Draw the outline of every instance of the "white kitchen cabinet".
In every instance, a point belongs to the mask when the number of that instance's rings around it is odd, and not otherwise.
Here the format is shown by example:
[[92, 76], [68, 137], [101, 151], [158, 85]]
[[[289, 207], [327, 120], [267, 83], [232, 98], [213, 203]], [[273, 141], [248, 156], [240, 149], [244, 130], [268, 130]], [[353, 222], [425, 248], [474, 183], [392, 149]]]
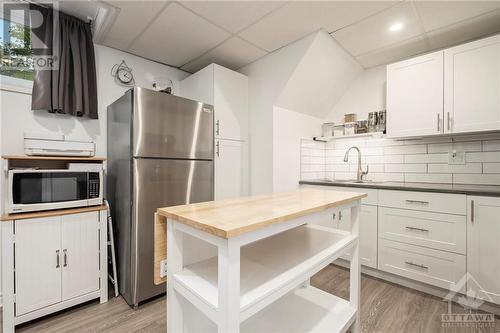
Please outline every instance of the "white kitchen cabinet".
[[459, 133], [496, 130], [500, 130], [500, 35], [487, 38], [450, 48], [444, 51], [444, 97], [445, 133]]
[[216, 139], [215, 156], [215, 200], [238, 197], [246, 194], [245, 173], [245, 158], [244, 158], [246, 147], [245, 142], [233, 140], [228, 140]]
[[66, 215], [62, 216], [62, 229], [61, 254], [62, 258], [61, 262], [62, 268], [62, 299], [67, 300], [99, 289], [99, 223], [98, 212], [89, 212], [80, 214]]
[[22, 220], [16, 223], [15, 265], [16, 269], [15, 279], [16, 291], [16, 314], [20, 315], [60, 302], [62, 297], [61, 284], [62, 279], [61, 272], [61, 221], [60, 217], [48, 217], [46, 218], [37, 218]]
[[2, 221], [2, 271], [3, 305], [3, 332], [14, 332], [14, 326], [31, 320], [95, 298], [100, 298], [101, 302], [107, 302], [107, 227], [105, 206], [61, 210], [39, 213], [17, 214], [13, 220]]
[[[361, 205], [359, 236], [360, 250], [360, 264], [373, 268], [377, 268], [377, 231], [378, 211], [377, 206], [365, 205]], [[350, 230], [350, 210], [344, 210], [337, 213], [337, 227], [342, 230]], [[346, 253], [342, 258], [348, 260], [350, 253]]]
[[387, 66], [387, 136], [392, 137], [403, 137], [438, 134], [443, 133], [443, 51], [439, 51], [392, 64]]
[[245, 75], [215, 64], [211, 64], [181, 81], [180, 86], [180, 94], [184, 97], [204, 102], [214, 106], [215, 114], [215, 134], [216, 138], [236, 140], [247, 140], [248, 134], [248, 79]]
[[500, 198], [488, 197], [468, 196], [467, 250], [467, 269], [470, 276], [467, 282], [467, 293], [471, 296], [475, 296], [494, 303], [500, 304], [500, 262], [499, 258], [500, 254]]

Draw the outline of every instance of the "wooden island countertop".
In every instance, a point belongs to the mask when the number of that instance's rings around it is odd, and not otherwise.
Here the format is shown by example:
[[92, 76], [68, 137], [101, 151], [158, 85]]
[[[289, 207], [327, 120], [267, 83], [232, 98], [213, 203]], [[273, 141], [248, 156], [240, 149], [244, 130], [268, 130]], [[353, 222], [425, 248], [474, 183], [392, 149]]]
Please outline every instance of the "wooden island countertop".
[[171, 219], [216, 236], [228, 239], [233, 237], [294, 219], [317, 212], [347, 204], [366, 197], [364, 193], [343, 192], [309, 189], [301, 189], [294, 192], [276, 193], [192, 204], [160, 208], [156, 211], [160, 216]]

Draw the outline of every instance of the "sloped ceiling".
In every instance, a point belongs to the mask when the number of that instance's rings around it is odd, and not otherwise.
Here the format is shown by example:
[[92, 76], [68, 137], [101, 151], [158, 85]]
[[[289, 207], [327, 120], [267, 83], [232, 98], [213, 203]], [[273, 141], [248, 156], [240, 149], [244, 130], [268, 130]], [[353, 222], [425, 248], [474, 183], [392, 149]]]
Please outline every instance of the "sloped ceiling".
[[314, 39], [287, 82], [276, 102], [276, 106], [321, 118], [325, 117], [338, 100], [344, 93], [357, 75], [362, 71], [362, 67], [325, 31], [320, 31], [315, 34]]

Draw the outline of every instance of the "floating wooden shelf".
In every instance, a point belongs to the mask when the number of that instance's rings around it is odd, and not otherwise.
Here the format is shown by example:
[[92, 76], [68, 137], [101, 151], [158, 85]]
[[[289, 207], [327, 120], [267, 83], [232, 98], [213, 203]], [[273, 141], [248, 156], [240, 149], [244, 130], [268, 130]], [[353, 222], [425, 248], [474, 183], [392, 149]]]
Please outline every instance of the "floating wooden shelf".
[[382, 132], [372, 132], [370, 133], [366, 133], [350, 135], [339, 136], [319, 137], [313, 137], [313, 141], [328, 142], [333, 140], [349, 138], [368, 137], [383, 137], [385, 134]]
[[76, 208], [62, 209], [43, 211], [24, 213], [19, 213], [9, 214], [1, 216], [0, 220], [5, 221], [25, 219], [46, 217], [63, 215], [67, 215], [87, 212], [104, 210], [108, 209], [106, 205], [97, 205], [99, 206], [80, 207]]
[[63, 156], [38, 156], [18, 155], [3, 155], [2, 157], [3, 159], [12, 160], [41, 160], [64, 161], [86, 161], [93, 162], [104, 161], [107, 159], [104, 157], [85, 157]]

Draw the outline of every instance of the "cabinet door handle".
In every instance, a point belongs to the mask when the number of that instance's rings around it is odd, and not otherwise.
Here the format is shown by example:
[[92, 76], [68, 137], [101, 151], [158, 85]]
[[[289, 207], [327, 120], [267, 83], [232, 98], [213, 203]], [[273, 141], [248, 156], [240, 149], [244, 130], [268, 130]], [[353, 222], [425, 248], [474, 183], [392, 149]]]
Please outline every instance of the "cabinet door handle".
[[67, 267], [67, 249], [63, 249], [63, 267]]
[[471, 223], [474, 223], [475, 221], [475, 204], [474, 200], [471, 200]]
[[429, 230], [427, 229], [420, 228], [408, 226], [404, 227], [409, 230], [420, 231], [425, 232], [429, 232]]
[[450, 131], [451, 131], [451, 119], [450, 112], [447, 112], [447, 130]]
[[406, 201], [405, 199], [406, 203], [411, 204], [415, 204], [428, 205], [429, 203], [428, 201], [414, 200], [407, 199]]
[[429, 267], [422, 264], [416, 264], [412, 262], [406, 261], [405, 260], [405, 264], [412, 266], [417, 267], [424, 269], [428, 269]]
[[220, 133], [220, 122], [218, 119], [216, 122], [216, 135], [219, 135]]
[[342, 219], [342, 211], [339, 211], [339, 221], [343, 220]]
[[59, 268], [60, 266], [60, 250], [56, 250], [56, 268]]
[[441, 118], [439, 112], [437, 115], [437, 131], [440, 132], [441, 132]]
[[216, 146], [216, 156], [219, 157], [220, 155], [220, 141], [217, 141]]

